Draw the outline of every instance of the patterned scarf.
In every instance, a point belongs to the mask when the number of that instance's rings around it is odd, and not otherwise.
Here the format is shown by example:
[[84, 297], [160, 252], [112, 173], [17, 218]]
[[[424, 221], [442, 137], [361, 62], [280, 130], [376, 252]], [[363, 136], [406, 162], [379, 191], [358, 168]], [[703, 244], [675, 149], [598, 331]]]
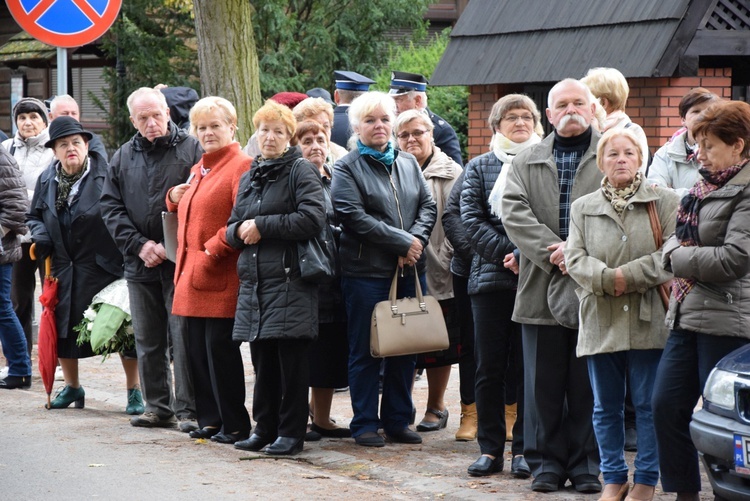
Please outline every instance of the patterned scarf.
[[[708, 194], [721, 188], [744, 167], [747, 160], [718, 172], [712, 172], [702, 168], [698, 171], [702, 177], [681, 200], [677, 215], [675, 234], [681, 246], [701, 246], [698, 227], [698, 215], [701, 201], [706, 198]], [[695, 285], [695, 279], [675, 277], [672, 287], [675, 298], [679, 304]]]
[[386, 149], [382, 152], [365, 145], [358, 139], [357, 146], [361, 155], [368, 155], [387, 166], [391, 166], [395, 159], [395, 152], [393, 142], [389, 141]]
[[56, 176], [58, 184], [58, 188], [55, 206], [58, 212], [64, 210], [68, 205], [68, 200], [72, 187], [80, 180], [87, 169], [88, 165], [88, 157], [84, 160], [84, 164], [80, 171], [74, 174], [69, 174], [58, 164]]
[[633, 197], [640, 187], [642, 180], [642, 175], [639, 170], [629, 185], [623, 188], [616, 188], [610, 184], [606, 177], [602, 180], [601, 187], [603, 194], [610, 202], [613, 208], [620, 217], [629, 203], [629, 199]]

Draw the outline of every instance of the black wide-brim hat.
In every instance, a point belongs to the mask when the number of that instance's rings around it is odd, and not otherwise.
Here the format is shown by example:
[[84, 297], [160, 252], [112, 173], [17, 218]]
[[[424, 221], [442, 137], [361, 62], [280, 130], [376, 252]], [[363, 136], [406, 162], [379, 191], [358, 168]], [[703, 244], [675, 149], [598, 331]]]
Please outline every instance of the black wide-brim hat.
[[49, 148], [53, 148], [57, 139], [78, 134], [82, 136], [88, 141], [92, 140], [93, 135], [90, 131], [84, 130], [80, 122], [69, 116], [64, 115], [56, 118], [52, 121], [49, 127], [49, 133], [50, 139], [45, 143], [45, 147]]

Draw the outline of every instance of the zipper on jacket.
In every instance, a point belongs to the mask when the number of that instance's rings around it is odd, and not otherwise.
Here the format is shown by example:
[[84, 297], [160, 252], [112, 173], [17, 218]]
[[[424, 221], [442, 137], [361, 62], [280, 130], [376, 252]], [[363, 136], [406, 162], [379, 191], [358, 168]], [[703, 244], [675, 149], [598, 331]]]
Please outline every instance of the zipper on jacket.
[[697, 282], [696, 285], [710, 292], [714, 295], [726, 301], [727, 304], [733, 304], [733, 296], [730, 292], [713, 287], [705, 284], [706, 283]]
[[[388, 175], [389, 181], [393, 190], [395, 201], [402, 231], [404, 229], [403, 218], [401, 213], [400, 202], [398, 196], [396, 187], [391, 174], [389, 172]], [[401, 277], [404, 278], [404, 268], [401, 268]], [[395, 160], [394, 163], [395, 166]]]

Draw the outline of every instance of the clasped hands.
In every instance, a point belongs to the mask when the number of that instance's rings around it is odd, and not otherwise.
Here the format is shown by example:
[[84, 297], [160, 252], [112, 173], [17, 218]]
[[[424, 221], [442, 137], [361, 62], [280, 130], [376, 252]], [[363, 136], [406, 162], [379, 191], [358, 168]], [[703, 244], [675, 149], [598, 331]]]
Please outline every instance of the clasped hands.
[[415, 266], [417, 262], [420, 258], [423, 250], [423, 246], [420, 240], [414, 237], [411, 244], [410, 248], [407, 252], [406, 256], [398, 256], [398, 264], [399, 268], [403, 268], [406, 264], [407, 265]]

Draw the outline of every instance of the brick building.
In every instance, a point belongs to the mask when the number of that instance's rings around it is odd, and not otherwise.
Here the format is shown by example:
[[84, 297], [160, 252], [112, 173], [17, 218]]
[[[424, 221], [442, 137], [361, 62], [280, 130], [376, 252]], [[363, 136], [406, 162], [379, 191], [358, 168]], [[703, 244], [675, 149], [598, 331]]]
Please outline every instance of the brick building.
[[453, 30], [448, 48], [431, 78], [431, 85], [468, 85], [470, 89], [469, 108], [469, 158], [487, 152], [491, 132], [486, 123], [491, 106], [505, 94], [519, 92], [527, 94], [534, 99], [543, 115], [548, 91], [555, 82], [567, 77], [581, 78], [591, 67], [606, 66], [618, 68], [628, 79], [630, 90], [627, 111], [632, 120], [643, 127], [653, 152], [662, 145], [681, 124], [677, 107], [681, 98], [691, 87], [704, 86], [723, 98], [748, 100], [750, 85], [750, 7], [747, 0], [664, 0], [657, 2], [642, 0], [471, 0]]

